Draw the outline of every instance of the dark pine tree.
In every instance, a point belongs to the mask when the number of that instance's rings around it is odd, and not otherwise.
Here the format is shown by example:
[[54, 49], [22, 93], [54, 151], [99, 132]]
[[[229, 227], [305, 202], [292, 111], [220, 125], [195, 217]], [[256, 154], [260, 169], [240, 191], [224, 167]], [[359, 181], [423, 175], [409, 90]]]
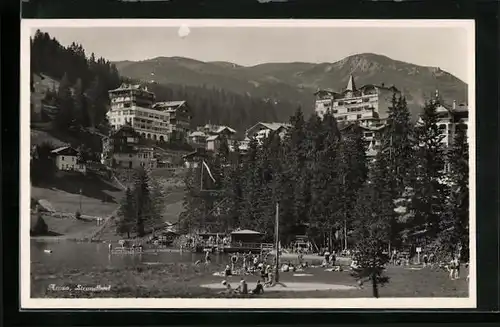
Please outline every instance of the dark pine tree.
[[353, 260], [357, 266], [353, 269], [352, 274], [358, 281], [361, 286], [366, 281], [371, 282], [373, 297], [379, 298], [379, 287], [387, 283], [389, 280], [385, 273], [385, 266], [390, 259], [386, 253], [386, 243], [388, 226], [385, 219], [377, 215], [378, 200], [379, 196], [376, 196], [377, 188], [368, 183], [360, 190], [356, 207], [354, 212], [355, 218], [355, 226], [353, 235], [356, 240], [354, 255]]
[[414, 217], [411, 223], [413, 230], [425, 230], [427, 241], [435, 240], [439, 230], [439, 224], [440, 218], [444, 213], [444, 204], [446, 196], [446, 189], [443, 183], [445, 159], [443, 150], [442, 137], [438, 125], [438, 115], [436, 110], [438, 103], [434, 101], [426, 104], [416, 131], [418, 148], [416, 152], [416, 174], [415, 185], [411, 202], [411, 207], [414, 213]]
[[391, 107], [389, 109], [389, 114], [387, 122], [387, 126], [384, 132], [383, 139], [382, 149], [390, 159], [389, 164], [392, 177], [393, 176], [395, 187], [395, 192], [400, 196], [413, 184], [413, 180], [415, 173], [415, 133], [410, 114], [407, 106], [406, 99], [402, 97], [397, 98], [393, 95]]
[[450, 194], [446, 202], [446, 212], [441, 222], [441, 227], [442, 231], [439, 237], [439, 241], [445, 253], [449, 255], [453, 255], [460, 252], [461, 260], [465, 261], [469, 260], [469, 163], [468, 165], [469, 156], [466, 126], [465, 124], [459, 124], [455, 126], [455, 136], [448, 154], [449, 169], [447, 173], [447, 179], [450, 185]]
[[150, 217], [152, 213], [151, 209], [152, 203], [150, 193], [149, 177], [147, 171], [142, 167], [137, 170], [136, 179], [134, 183], [133, 193], [136, 205], [136, 214], [135, 231], [138, 237], [141, 237], [145, 235], [145, 228], [146, 224]]
[[119, 235], [126, 235], [129, 240], [131, 233], [135, 230], [137, 218], [136, 216], [137, 212], [136, 209], [135, 200], [131, 189], [127, 188], [118, 212], [118, 219], [116, 222], [116, 233]]
[[352, 219], [351, 214], [356, 204], [358, 192], [364, 184], [367, 178], [368, 172], [366, 156], [366, 145], [363, 136], [363, 132], [361, 128], [358, 124], [352, 124], [342, 130], [342, 139], [340, 143], [339, 154], [337, 157], [337, 166], [339, 177], [339, 182], [338, 199], [340, 203], [338, 210], [338, 220], [344, 223], [340, 227], [342, 227], [342, 233], [344, 240], [344, 248], [346, 245], [347, 232], [352, 229]]
[[56, 127], [61, 131], [67, 131], [69, 127], [74, 126], [75, 122], [73, 115], [73, 101], [72, 92], [70, 86], [70, 82], [67, 74], [65, 74], [61, 80], [59, 87], [57, 91], [57, 102], [58, 113], [55, 119]]

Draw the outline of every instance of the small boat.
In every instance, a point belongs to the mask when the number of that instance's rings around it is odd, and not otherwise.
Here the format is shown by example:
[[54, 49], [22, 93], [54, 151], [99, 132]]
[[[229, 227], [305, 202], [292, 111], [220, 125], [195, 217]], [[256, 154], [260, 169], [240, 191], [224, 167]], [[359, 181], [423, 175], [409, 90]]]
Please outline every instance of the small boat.
[[52, 250], [48, 249], [45, 249], [44, 252], [47, 253], [52, 253]]

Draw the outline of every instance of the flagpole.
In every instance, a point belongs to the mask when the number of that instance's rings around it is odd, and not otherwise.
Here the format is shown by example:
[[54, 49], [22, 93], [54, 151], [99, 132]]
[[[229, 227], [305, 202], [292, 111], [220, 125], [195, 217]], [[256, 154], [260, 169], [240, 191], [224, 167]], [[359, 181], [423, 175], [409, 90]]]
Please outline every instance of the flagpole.
[[203, 189], [203, 160], [202, 163], [200, 165], [201, 176], [200, 177], [200, 191], [204, 190]]
[[275, 283], [279, 283], [279, 254], [280, 256], [279, 249], [279, 204], [277, 201], [276, 206], [276, 211], [275, 232], [276, 252], [276, 257], [275, 276]]

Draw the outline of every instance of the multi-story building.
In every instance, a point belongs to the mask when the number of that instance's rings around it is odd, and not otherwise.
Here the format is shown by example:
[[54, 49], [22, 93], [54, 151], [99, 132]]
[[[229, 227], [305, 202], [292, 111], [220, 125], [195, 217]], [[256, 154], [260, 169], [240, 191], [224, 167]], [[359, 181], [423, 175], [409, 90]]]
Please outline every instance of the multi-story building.
[[[467, 137], [469, 137], [468, 126], [468, 108], [467, 104], [461, 104], [457, 105], [455, 100], [451, 106], [445, 103], [439, 96], [439, 92], [437, 90], [434, 101], [437, 103], [436, 113], [437, 111], [438, 120], [437, 124], [442, 137], [441, 141], [446, 148], [453, 143], [457, 128], [463, 128], [467, 129]], [[417, 124], [423, 123], [420, 117]]]
[[188, 133], [191, 120], [191, 115], [190, 110], [185, 101], [175, 101], [155, 103], [155, 97], [154, 93], [148, 91], [147, 86], [123, 84], [118, 88], [109, 92], [111, 107], [107, 114], [111, 126], [116, 129], [128, 123], [144, 138], [158, 141], [181, 140], [187, 140]]
[[127, 125], [122, 126], [117, 130], [113, 130], [110, 135], [103, 140], [103, 148], [102, 163], [113, 167], [134, 168], [143, 167], [156, 168], [157, 164], [157, 160], [154, 155], [154, 150], [152, 147], [142, 144], [141, 143], [140, 135], [131, 125], [127, 124]]
[[348, 83], [345, 89], [340, 92], [335, 92], [331, 90], [319, 90], [315, 93], [316, 97], [315, 110], [319, 117], [323, 117], [326, 112], [330, 112], [336, 119], [339, 123], [348, 123], [356, 121], [364, 125], [377, 125], [388, 117], [388, 109], [391, 105], [393, 95], [401, 92], [394, 86], [387, 87], [383, 84], [381, 85], [367, 84], [357, 89], [354, 79], [352, 75], [350, 75]]
[[375, 125], [366, 125], [356, 122], [346, 124], [342, 125], [341, 130], [344, 134], [347, 130], [356, 126], [361, 128], [366, 147], [366, 157], [370, 162], [374, 159], [381, 147], [384, 130], [386, 129], [387, 125], [383, 124]]

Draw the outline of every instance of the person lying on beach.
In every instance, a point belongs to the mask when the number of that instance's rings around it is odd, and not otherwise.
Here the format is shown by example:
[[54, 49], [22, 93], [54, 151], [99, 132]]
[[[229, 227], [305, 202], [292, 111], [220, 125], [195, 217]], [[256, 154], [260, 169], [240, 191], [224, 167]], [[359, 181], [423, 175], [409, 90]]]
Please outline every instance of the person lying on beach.
[[220, 292], [220, 294], [225, 294], [234, 292], [233, 291], [233, 289], [232, 289], [230, 284], [225, 280], [223, 282], [222, 280], [222, 285], [226, 286], [225, 287], [225, 290]]
[[260, 280], [258, 280], [256, 285], [255, 289], [252, 290], [252, 294], [260, 294], [264, 293], [264, 289], [262, 285]]

